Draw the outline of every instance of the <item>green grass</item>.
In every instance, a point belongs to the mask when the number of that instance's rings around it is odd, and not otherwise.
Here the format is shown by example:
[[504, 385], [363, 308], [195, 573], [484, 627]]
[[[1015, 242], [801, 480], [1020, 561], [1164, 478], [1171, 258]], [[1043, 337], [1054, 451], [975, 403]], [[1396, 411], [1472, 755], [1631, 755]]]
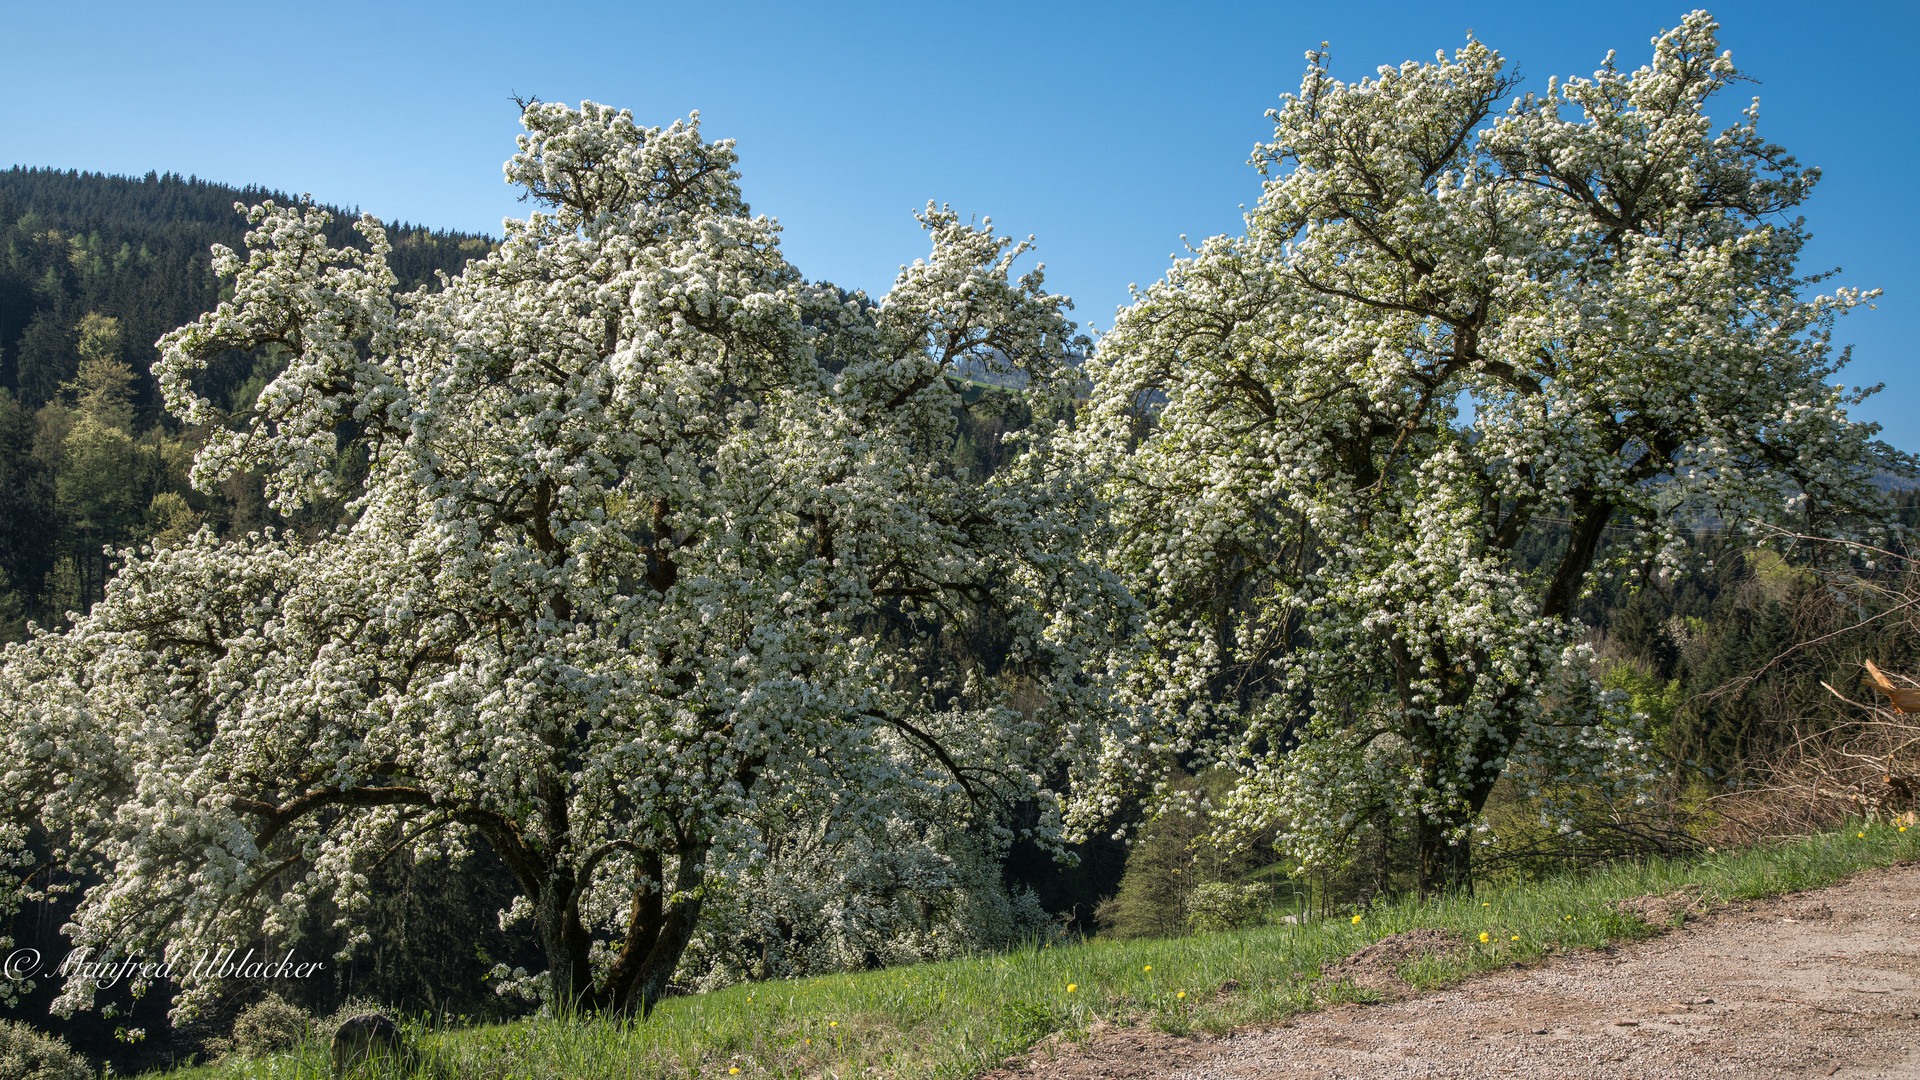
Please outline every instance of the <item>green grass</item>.
[[[1653, 933], [1653, 929], [1610, 908], [1619, 899], [1699, 885], [1710, 902], [1775, 895], [1827, 884], [1859, 869], [1920, 857], [1920, 831], [1862, 824], [1835, 834], [1688, 860], [1622, 866], [1429, 902], [1406, 901], [1378, 907], [1364, 915], [1190, 937], [1048, 947], [849, 975], [754, 984], [666, 1001], [646, 1023], [538, 1020], [417, 1034], [427, 1063], [414, 1075], [462, 1080], [639, 1080], [660, 1077], [808, 1077], [968, 1077], [1056, 1036], [1080, 1040], [1094, 1023], [1146, 1023], [1177, 1035], [1273, 1022], [1335, 1001], [1368, 999], [1367, 991], [1320, 978], [1319, 968], [1389, 934], [1420, 927], [1444, 927], [1468, 943], [1459, 953], [1416, 961], [1401, 970], [1419, 988], [1448, 986], [1476, 972], [1535, 960], [1555, 949], [1595, 948]], [[324, 1047], [307, 1046], [296, 1052], [174, 1071], [167, 1080], [315, 1080], [329, 1075]]]

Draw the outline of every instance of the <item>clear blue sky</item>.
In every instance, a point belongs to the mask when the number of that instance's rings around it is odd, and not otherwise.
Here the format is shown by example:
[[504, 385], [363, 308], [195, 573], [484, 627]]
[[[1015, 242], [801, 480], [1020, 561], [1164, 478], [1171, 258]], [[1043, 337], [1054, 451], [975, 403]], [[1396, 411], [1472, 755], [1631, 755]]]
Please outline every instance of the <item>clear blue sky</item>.
[[[1650, 36], [1680, 19], [1685, 4], [1613, 3], [830, 4], [570, 3], [355, 4], [0, 3], [0, 162], [141, 174], [153, 169], [305, 192], [393, 219], [498, 234], [501, 217], [525, 212], [499, 178], [517, 128], [512, 93], [574, 103], [585, 97], [632, 109], [643, 123], [664, 123], [699, 108], [709, 136], [737, 139], [748, 199], [783, 222], [788, 255], [808, 276], [883, 293], [898, 266], [924, 250], [910, 211], [933, 198], [1038, 239], [1051, 286], [1075, 297], [1080, 320], [1105, 328], [1130, 283], [1156, 279], [1182, 238], [1236, 231], [1259, 186], [1245, 160], [1253, 143], [1272, 134], [1262, 114], [1299, 81], [1303, 50], [1329, 40], [1342, 78], [1461, 44], [1469, 28], [1535, 79], [1591, 72], [1611, 47], [1627, 68], [1645, 62]], [[1839, 338], [1857, 345], [1849, 382], [1889, 384], [1859, 415], [1885, 424], [1890, 442], [1920, 452], [1920, 384], [1913, 357], [1920, 330], [1916, 164], [1920, 112], [1912, 108], [1913, 45], [1920, 19], [1906, 4], [1723, 3], [1712, 7], [1736, 62], [1758, 80], [1763, 132], [1826, 174], [1806, 213], [1815, 236], [1806, 269], [1844, 268], [1843, 283], [1886, 290], [1877, 310], [1843, 319]]]

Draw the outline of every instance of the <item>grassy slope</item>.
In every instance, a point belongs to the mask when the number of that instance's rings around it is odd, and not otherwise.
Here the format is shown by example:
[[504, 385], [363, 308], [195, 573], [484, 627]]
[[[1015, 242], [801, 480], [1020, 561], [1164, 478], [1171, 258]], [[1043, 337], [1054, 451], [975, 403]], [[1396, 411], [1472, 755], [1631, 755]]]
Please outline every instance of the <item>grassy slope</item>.
[[[1611, 910], [1612, 901], [1699, 884], [1715, 900], [1754, 898], [1823, 885], [1856, 870], [1920, 856], [1920, 832], [1878, 825], [1771, 847], [1711, 855], [1702, 860], [1623, 867], [1426, 903], [1410, 901], [1377, 908], [1356, 922], [1345, 918], [1175, 939], [1090, 943], [810, 980], [753, 984], [665, 1002], [649, 1022], [631, 1025], [535, 1021], [421, 1034], [428, 1061], [417, 1075], [477, 1080], [524, 1080], [731, 1076], [752, 1077], [964, 1077], [995, 1066], [1056, 1032], [1081, 1038], [1093, 1022], [1144, 1022], [1175, 1033], [1222, 1030], [1279, 1019], [1358, 992], [1319, 979], [1318, 968], [1389, 934], [1417, 927], [1444, 927], [1471, 945], [1449, 959], [1421, 961], [1403, 972], [1419, 986], [1444, 986], [1476, 971], [1534, 960], [1557, 948], [1594, 948], [1651, 933], [1649, 927]], [[296, 1053], [171, 1072], [166, 1080], [323, 1077], [329, 1075], [323, 1047], [309, 1046]], [[1228, 979], [1240, 989], [1220, 993]]]

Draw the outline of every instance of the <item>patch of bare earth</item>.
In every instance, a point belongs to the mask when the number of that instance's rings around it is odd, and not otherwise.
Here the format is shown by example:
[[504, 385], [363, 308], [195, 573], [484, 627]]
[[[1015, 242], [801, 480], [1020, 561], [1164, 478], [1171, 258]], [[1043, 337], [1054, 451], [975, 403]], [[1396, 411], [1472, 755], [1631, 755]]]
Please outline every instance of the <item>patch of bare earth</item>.
[[1386, 937], [1352, 955], [1326, 967], [1322, 973], [1327, 979], [1350, 982], [1390, 999], [1402, 997], [1407, 986], [1397, 974], [1402, 965], [1429, 955], [1443, 955], [1457, 951], [1464, 946], [1460, 939], [1442, 929], [1419, 928]]
[[[1415, 994], [1388, 1004], [1335, 1007], [1274, 1028], [1213, 1040], [1187, 1040], [1135, 1029], [1102, 1033], [1077, 1052], [1064, 1046], [1058, 1056], [1038, 1055], [1029, 1067], [996, 1074], [1068, 1080], [1168, 1077], [1172, 1080], [1354, 1080], [1396, 1077], [1600, 1080], [1715, 1077], [1770, 1078], [1920, 1077], [1920, 864], [1863, 872], [1832, 887], [1767, 901], [1722, 907], [1666, 934], [1609, 951], [1565, 954], [1535, 966], [1481, 975], [1448, 992]], [[1678, 894], [1645, 904], [1650, 921], [1661, 922], [1692, 907], [1693, 896]]]
[[1036, 1049], [1029, 1067], [1006, 1067], [986, 1074], [981, 1080], [1005, 1080], [1037, 1076], [1055, 1080], [1103, 1080], [1107, 1078], [1161, 1077], [1173, 1073], [1203, 1067], [1217, 1058], [1220, 1044], [1213, 1041], [1178, 1038], [1162, 1032], [1139, 1027], [1098, 1030], [1091, 1039], [1081, 1046], [1053, 1039]]

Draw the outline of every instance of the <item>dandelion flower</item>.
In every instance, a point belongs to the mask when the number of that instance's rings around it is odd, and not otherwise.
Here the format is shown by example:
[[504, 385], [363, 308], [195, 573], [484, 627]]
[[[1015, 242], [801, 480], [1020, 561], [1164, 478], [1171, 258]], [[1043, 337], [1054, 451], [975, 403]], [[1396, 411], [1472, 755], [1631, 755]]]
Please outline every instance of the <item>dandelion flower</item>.
[[1903, 832], [1907, 831], [1907, 826], [1902, 825], [1904, 826], [1900, 826], [1898, 831]]
[[1185, 991], [1179, 991], [1176, 996], [1177, 999], [1184, 999], [1187, 995]]
[[1490, 941], [1490, 934], [1486, 932], [1479, 933], [1479, 941], [1482, 943], [1486, 943]]
[[1865, 832], [1859, 832], [1856, 834], [1857, 838], [1865, 838]]
[[729, 1068], [729, 1075], [737, 1075], [740, 1071], [737, 1067]]
[[1069, 983], [1066, 988], [1066, 992], [1070, 994], [1076, 992], [1078, 988], [1076, 983]]
[[1510, 940], [1515, 941], [1520, 940], [1519, 935], [1513, 935]]
[[839, 1026], [837, 1021], [830, 1021], [829, 1026], [831, 1027], [835, 1027]]
[[1483, 908], [1490, 907], [1490, 902], [1483, 902]]
[[1354, 924], [1360, 924], [1363, 920], [1363, 916], [1360, 914], [1355, 914], [1350, 921]]
[[1143, 972], [1150, 972], [1152, 969], [1152, 965], [1148, 964], [1143, 967]]

